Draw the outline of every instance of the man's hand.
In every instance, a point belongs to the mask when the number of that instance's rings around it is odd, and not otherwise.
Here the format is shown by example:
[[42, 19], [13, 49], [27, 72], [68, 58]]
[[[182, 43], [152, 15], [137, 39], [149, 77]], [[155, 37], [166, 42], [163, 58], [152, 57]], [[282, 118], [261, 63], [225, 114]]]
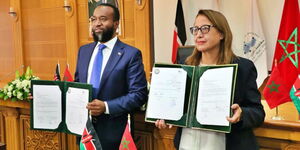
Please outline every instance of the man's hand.
[[93, 100], [93, 101], [87, 104], [86, 108], [90, 111], [90, 115], [94, 116], [98, 116], [104, 113], [106, 109], [105, 104], [103, 101], [96, 99]]
[[240, 121], [241, 117], [242, 111], [241, 107], [237, 104], [233, 104], [231, 107], [232, 110], [233, 108], [233, 113], [234, 113], [232, 117], [227, 117], [227, 120], [231, 123], [236, 123]]

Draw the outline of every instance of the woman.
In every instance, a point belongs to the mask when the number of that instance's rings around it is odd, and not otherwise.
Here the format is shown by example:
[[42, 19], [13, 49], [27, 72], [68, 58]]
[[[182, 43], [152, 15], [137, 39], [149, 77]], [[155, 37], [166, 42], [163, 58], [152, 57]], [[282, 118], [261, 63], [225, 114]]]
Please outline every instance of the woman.
[[[247, 59], [236, 56], [233, 52], [231, 47], [232, 43], [232, 33], [225, 17], [219, 12], [211, 10], [199, 10], [195, 20], [194, 27], [189, 28], [194, 37], [195, 49], [191, 55], [186, 59], [186, 64], [197, 66], [227, 64], [233, 63], [238, 64], [238, 69], [235, 93], [234, 100], [234, 104], [230, 107], [233, 111], [233, 116], [226, 118], [232, 125], [231, 132], [227, 134], [186, 128], [178, 129], [174, 140], [175, 148], [182, 150], [228, 150], [258, 150], [259, 148], [252, 129], [261, 125], [264, 121], [265, 113], [260, 101], [261, 97], [256, 85], [257, 72], [253, 62]], [[157, 120], [155, 124], [159, 129], [167, 127], [164, 120]]]

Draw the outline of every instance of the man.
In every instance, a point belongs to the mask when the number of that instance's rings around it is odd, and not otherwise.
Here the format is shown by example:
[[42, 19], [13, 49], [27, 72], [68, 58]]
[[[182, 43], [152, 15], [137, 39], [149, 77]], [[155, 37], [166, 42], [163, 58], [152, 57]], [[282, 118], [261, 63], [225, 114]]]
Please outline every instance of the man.
[[143, 66], [141, 52], [137, 49], [122, 42], [117, 37], [116, 31], [118, 27], [120, 15], [118, 10], [114, 5], [104, 3], [97, 6], [91, 18], [93, 35], [95, 42], [82, 46], [79, 51], [75, 76], [75, 81], [85, 83], [89, 83], [93, 85], [93, 101], [87, 104], [87, 108], [93, 117], [93, 124], [104, 150], [115, 150], [119, 148], [123, 132], [126, 126], [127, 120], [127, 114], [140, 107], [146, 102], [147, 96], [147, 83]]

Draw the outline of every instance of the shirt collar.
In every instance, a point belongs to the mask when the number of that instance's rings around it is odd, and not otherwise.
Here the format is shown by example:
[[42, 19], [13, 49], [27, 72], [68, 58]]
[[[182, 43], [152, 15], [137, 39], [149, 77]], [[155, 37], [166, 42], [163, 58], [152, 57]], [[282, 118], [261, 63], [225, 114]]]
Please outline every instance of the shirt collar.
[[113, 37], [112, 39], [105, 43], [102, 43], [98, 42], [96, 47], [98, 48], [100, 44], [104, 44], [105, 46], [111, 50], [113, 49], [115, 45], [117, 40], [117, 36]]

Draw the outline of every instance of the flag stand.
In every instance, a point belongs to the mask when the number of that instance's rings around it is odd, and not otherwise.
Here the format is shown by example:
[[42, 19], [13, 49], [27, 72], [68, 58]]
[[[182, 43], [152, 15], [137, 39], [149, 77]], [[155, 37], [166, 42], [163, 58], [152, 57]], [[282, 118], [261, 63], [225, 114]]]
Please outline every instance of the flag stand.
[[278, 108], [277, 106], [276, 108], [276, 112], [275, 116], [271, 117], [272, 120], [284, 120], [284, 118], [283, 117], [279, 115]]

